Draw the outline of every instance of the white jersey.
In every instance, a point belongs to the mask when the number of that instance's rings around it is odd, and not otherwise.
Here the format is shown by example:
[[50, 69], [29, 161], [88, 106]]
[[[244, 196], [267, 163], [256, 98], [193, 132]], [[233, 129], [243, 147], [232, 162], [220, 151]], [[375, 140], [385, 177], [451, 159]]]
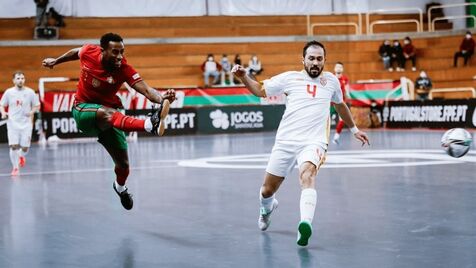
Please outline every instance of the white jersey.
[[3, 95], [0, 101], [0, 105], [8, 108], [8, 114], [7, 129], [24, 129], [32, 127], [32, 123], [31, 119], [29, 115], [33, 107], [40, 105], [39, 98], [31, 88], [25, 87], [21, 90], [16, 87], [13, 87], [6, 90]]
[[323, 72], [316, 78], [311, 78], [304, 70], [300, 72], [296, 71], [291, 71], [283, 73], [263, 81], [263, 87], [267, 96], [276, 96], [284, 93], [286, 96], [286, 109], [279, 126], [276, 137], [276, 142], [282, 142], [306, 144], [320, 144], [326, 149], [329, 141], [330, 123], [330, 106], [331, 102], [338, 103], [343, 103], [343, 98], [342, 93], [338, 79], [331, 72]]

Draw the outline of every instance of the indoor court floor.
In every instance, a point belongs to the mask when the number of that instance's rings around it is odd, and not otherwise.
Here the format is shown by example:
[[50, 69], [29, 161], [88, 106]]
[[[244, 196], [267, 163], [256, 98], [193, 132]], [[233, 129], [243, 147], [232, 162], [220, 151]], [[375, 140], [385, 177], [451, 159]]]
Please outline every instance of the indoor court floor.
[[0, 267], [248, 267], [466, 267], [476, 267], [476, 149], [460, 159], [448, 157], [440, 147], [441, 131], [414, 130], [370, 131], [371, 147], [362, 147], [345, 132], [339, 145], [330, 144], [326, 165], [319, 172], [317, 181], [318, 201], [313, 226], [315, 230], [308, 247], [301, 248], [296, 245], [296, 233], [299, 216], [300, 189], [296, 170], [286, 179], [277, 195], [280, 207], [273, 213], [271, 226], [264, 233], [257, 228], [259, 206], [258, 195], [268, 156], [274, 142], [274, 132], [249, 134], [180, 136], [159, 138], [142, 138], [129, 144], [131, 170], [128, 185], [135, 202], [132, 211], [124, 210], [112, 188], [114, 177], [112, 161], [97, 142], [63, 143], [41, 147], [34, 143], [19, 177], [12, 177], [7, 144], [0, 144]]

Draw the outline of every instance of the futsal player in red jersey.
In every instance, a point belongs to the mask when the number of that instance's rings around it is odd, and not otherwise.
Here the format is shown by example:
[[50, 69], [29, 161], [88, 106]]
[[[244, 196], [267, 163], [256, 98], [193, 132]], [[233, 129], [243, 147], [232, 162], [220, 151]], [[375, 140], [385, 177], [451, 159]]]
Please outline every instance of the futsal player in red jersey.
[[[133, 200], [125, 184], [129, 173], [129, 164], [126, 137], [124, 131], [146, 131], [160, 136], [164, 134], [165, 127], [164, 120], [168, 113], [170, 105], [175, 99], [175, 90], [169, 89], [162, 95], [145, 83], [137, 71], [127, 63], [124, 53], [125, 48], [122, 37], [113, 33], [107, 33], [100, 38], [100, 46], [87, 44], [79, 48], [75, 48], [56, 58], [45, 58], [42, 63], [43, 67], [51, 68], [64, 62], [79, 60], [81, 69], [80, 78], [75, 96], [75, 101], [72, 109], [72, 113], [79, 129], [83, 132], [98, 137], [98, 142], [102, 144], [114, 161], [116, 178], [113, 187], [115, 191], [119, 196], [123, 207], [129, 211], [133, 206]], [[124, 82], [146, 97], [150, 101], [160, 105], [149, 118], [142, 120], [125, 115], [120, 111], [124, 108], [119, 98], [116, 94]]]
[[[347, 102], [348, 91], [347, 90], [349, 86], [349, 80], [347, 76], [343, 74], [344, 69], [343, 64], [342, 62], [337, 62], [334, 69], [336, 77], [337, 77], [340, 83], [340, 87], [341, 89], [344, 102]], [[344, 126], [344, 122], [339, 116], [339, 120], [336, 127], [336, 133], [334, 134], [333, 141], [334, 145], [339, 143], [340, 133], [341, 133]]]

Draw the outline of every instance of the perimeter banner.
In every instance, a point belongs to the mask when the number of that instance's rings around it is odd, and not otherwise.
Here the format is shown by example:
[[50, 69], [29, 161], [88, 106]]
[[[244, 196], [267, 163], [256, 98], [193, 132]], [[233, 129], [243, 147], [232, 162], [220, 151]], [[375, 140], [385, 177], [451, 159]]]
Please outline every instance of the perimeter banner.
[[[239, 105], [250, 105], [285, 104], [285, 97], [283, 96], [264, 98], [260, 98], [253, 95], [244, 87], [227, 87], [225, 88], [204, 88], [176, 89], [176, 95], [177, 99], [172, 103], [171, 107], [174, 108], [212, 106]], [[47, 91], [44, 96], [43, 103], [43, 112], [66, 112], [70, 111], [74, 101], [74, 91]], [[126, 110], [144, 110], [151, 109], [153, 104], [141, 94], [131, 92], [127, 90], [120, 90], [117, 94], [122, 101], [123, 105]], [[163, 92], [163, 89], [159, 89], [159, 92]]]
[[234, 106], [212, 107], [204, 107], [198, 109], [198, 129], [199, 133], [209, 134], [222, 133], [231, 133], [254, 132], [267, 131], [276, 130], [284, 113], [285, 107], [284, 105], [272, 105], [267, 106], [256, 105], [252, 106]]
[[464, 128], [476, 128], [476, 99], [468, 99], [466, 100], [442, 100], [414, 101], [391, 101], [383, 108], [383, 119], [386, 123], [386, 127], [391, 128], [410, 128], [417, 127], [440, 128], [453, 128], [457, 127]]

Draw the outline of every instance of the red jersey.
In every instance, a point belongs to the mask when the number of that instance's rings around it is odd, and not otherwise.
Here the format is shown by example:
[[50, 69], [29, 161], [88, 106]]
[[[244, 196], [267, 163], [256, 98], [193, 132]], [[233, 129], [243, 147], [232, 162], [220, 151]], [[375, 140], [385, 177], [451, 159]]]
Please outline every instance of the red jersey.
[[343, 74], [342, 74], [340, 78], [337, 79], [339, 80], [342, 93], [344, 101], [347, 99], [346, 91], [346, 87], [349, 83], [349, 81], [348, 77]]
[[78, 103], [95, 103], [114, 108], [121, 108], [122, 104], [119, 98], [116, 94], [120, 87], [125, 82], [131, 86], [140, 81], [142, 81], [142, 79], [135, 69], [128, 64], [124, 57], [120, 68], [112, 72], [106, 71], [103, 67], [101, 61], [102, 60], [101, 47], [96, 45], [91, 45], [87, 44], [82, 47], [79, 53], [80, 64], [81, 70], [80, 77], [75, 98]]

